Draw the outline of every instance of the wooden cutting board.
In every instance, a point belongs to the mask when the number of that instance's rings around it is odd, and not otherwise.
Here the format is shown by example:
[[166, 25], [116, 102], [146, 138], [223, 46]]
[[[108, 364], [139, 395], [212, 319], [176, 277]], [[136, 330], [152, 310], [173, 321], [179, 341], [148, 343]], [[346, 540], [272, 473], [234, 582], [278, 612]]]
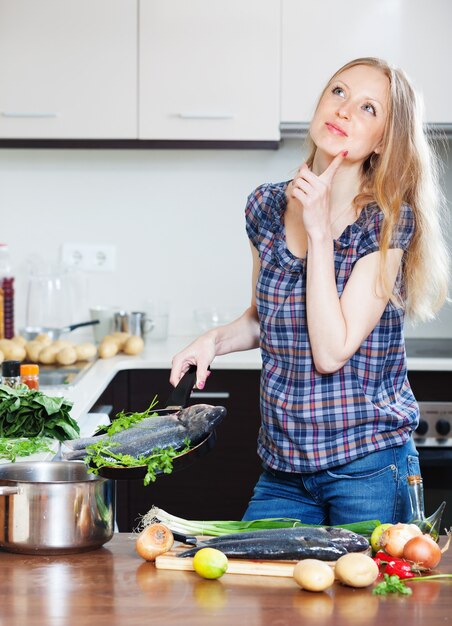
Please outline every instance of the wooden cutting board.
[[[257, 560], [235, 559], [229, 558], [227, 573], [232, 574], [243, 574], [265, 576], [292, 577], [294, 568], [298, 561], [264, 560]], [[193, 564], [193, 558], [183, 558], [177, 557], [177, 552], [181, 551], [189, 547], [176, 543], [172, 550], [156, 558], [155, 563], [156, 568], [161, 569], [187, 571], [194, 571]], [[334, 562], [330, 562], [330, 566], [334, 566]]]

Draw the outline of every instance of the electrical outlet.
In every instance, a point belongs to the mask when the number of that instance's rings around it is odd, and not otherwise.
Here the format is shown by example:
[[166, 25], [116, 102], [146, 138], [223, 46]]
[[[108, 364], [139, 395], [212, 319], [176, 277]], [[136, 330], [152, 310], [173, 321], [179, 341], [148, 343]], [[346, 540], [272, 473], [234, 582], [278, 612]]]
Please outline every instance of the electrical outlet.
[[116, 268], [116, 246], [112, 244], [100, 243], [63, 243], [61, 249], [61, 255], [63, 263], [69, 266], [78, 268], [82, 270], [97, 272], [103, 272], [114, 271]]

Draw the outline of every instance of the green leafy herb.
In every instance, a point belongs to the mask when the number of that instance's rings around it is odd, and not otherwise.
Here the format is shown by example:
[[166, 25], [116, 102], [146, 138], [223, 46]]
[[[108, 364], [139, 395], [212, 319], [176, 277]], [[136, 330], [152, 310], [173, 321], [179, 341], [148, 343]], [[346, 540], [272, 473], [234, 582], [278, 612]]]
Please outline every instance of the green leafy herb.
[[147, 471], [143, 481], [145, 486], [156, 480], [157, 472], [162, 472], [168, 474], [172, 472], [173, 468], [173, 458], [190, 450], [190, 443], [188, 439], [183, 440], [185, 447], [181, 450], [176, 450], [172, 447], [162, 448], [155, 448], [149, 456], [141, 455], [137, 457], [120, 453], [113, 450], [119, 444], [109, 439], [104, 439], [96, 443], [86, 447], [87, 454], [85, 461], [88, 465], [88, 471], [98, 474], [100, 468], [105, 467], [114, 468], [141, 467], [146, 466]]
[[24, 385], [17, 388], [13, 388], [0, 384], [0, 437], [8, 438], [41, 437], [49, 437], [61, 441], [78, 438], [80, 431], [76, 421], [70, 417], [71, 402], [62, 397], [50, 397], [38, 390], [30, 389]]
[[11, 462], [15, 462], [17, 457], [25, 457], [38, 452], [52, 452], [52, 450], [49, 446], [52, 441], [48, 438], [43, 437], [21, 438], [6, 438], [2, 437], [0, 440], [0, 458], [5, 459]]
[[376, 585], [372, 591], [373, 594], [378, 595], [387, 595], [393, 593], [399, 593], [405, 595], [412, 595], [412, 589], [407, 586], [397, 575], [389, 575], [385, 573], [384, 575], [384, 580]]
[[[127, 413], [123, 411], [117, 414], [111, 425], [107, 428], [106, 432], [109, 436], [127, 429], [146, 418], [153, 415], [152, 411], [158, 403], [157, 396], [154, 397], [149, 407], [143, 412], [131, 412]], [[100, 430], [104, 429], [101, 425]]]

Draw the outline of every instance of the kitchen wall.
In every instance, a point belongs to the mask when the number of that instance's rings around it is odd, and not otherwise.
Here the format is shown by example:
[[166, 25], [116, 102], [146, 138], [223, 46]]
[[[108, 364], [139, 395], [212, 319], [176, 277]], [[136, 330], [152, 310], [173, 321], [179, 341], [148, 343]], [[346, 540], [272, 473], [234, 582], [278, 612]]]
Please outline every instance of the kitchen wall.
[[[0, 240], [10, 244], [17, 282], [16, 315], [18, 327], [24, 324], [27, 262], [34, 254], [49, 262], [57, 261], [63, 241], [114, 243], [117, 247], [117, 269], [109, 273], [90, 273], [79, 280], [79, 298], [71, 322], [87, 318], [89, 305], [119, 305], [129, 309], [140, 309], [147, 298], [170, 300], [170, 333], [182, 335], [197, 331], [193, 318], [194, 308], [214, 304], [234, 312], [246, 307], [250, 299], [251, 256], [244, 226], [244, 210], [247, 194], [261, 182], [290, 179], [303, 155], [301, 139], [289, 139], [277, 151], [227, 150], [156, 150], [152, 151], [96, 150], [0, 150], [0, 213], [2, 220]], [[447, 305], [437, 321], [406, 330], [409, 336], [452, 337], [452, 309]], [[444, 185], [450, 208], [452, 201], [452, 168], [446, 148], [441, 152], [445, 162]]]

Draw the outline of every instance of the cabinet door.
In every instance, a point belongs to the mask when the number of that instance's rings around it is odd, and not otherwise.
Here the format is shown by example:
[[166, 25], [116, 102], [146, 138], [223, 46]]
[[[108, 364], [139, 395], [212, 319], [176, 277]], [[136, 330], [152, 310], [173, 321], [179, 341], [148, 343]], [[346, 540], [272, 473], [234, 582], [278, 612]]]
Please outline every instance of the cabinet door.
[[137, 138], [137, 0], [0, 0], [0, 138]]
[[[261, 470], [261, 464], [256, 452], [258, 431], [260, 424], [259, 401], [260, 370], [213, 370], [204, 393], [194, 392], [190, 404], [204, 403], [225, 406], [228, 414], [216, 430], [217, 439], [214, 448], [203, 457], [196, 459], [193, 464], [169, 475], [160, 475], [155, 482], [144, 488], [141, 480], [127, 481], [118, 481], [118, 496], [117, 517], [120, 530], [129, 532], [134, 528], [142, 515], [155, 505], [171, 513], [185, 518], [198, 519], [241, 519]], [[129, 375], [129, 403], [128, 410], [143, 410], [148, 407], [154, 394], [158, 394], [162, 408], [169, 394], [169, 370], [130, 370]]]
[[140, 0], [140, 56], [139, 137], [145, 139], [176, 140], [279, 140], [280, 0], [192, 0], [188, 3], [177, 0]]
[[447, 77], [450, 72], [449, 66], [452, 55], [452, 40], [449, 33], [452, 23], [452, 3], [447, 0], [406, 0], [383, 2], [379, 0], [370, 0], [364, 4], [358, 0], [349, 0], [345, 3], [339, 3], [335, 0], [319, 0], [310, 3], [297, 0], [283, 0], [282, 33], [282, 89], [281, 116], [282, 122], [308, 123], [312, 117], [317, 99], [330, 76], [341, 66], [352, 59], [369, 56], [378, 56], [405, 70], [419, 91], [423, 92], [425, 103], [425, 119], [430, 123], [451, 123], [452, 111], [450, 104], [452, 89]]

